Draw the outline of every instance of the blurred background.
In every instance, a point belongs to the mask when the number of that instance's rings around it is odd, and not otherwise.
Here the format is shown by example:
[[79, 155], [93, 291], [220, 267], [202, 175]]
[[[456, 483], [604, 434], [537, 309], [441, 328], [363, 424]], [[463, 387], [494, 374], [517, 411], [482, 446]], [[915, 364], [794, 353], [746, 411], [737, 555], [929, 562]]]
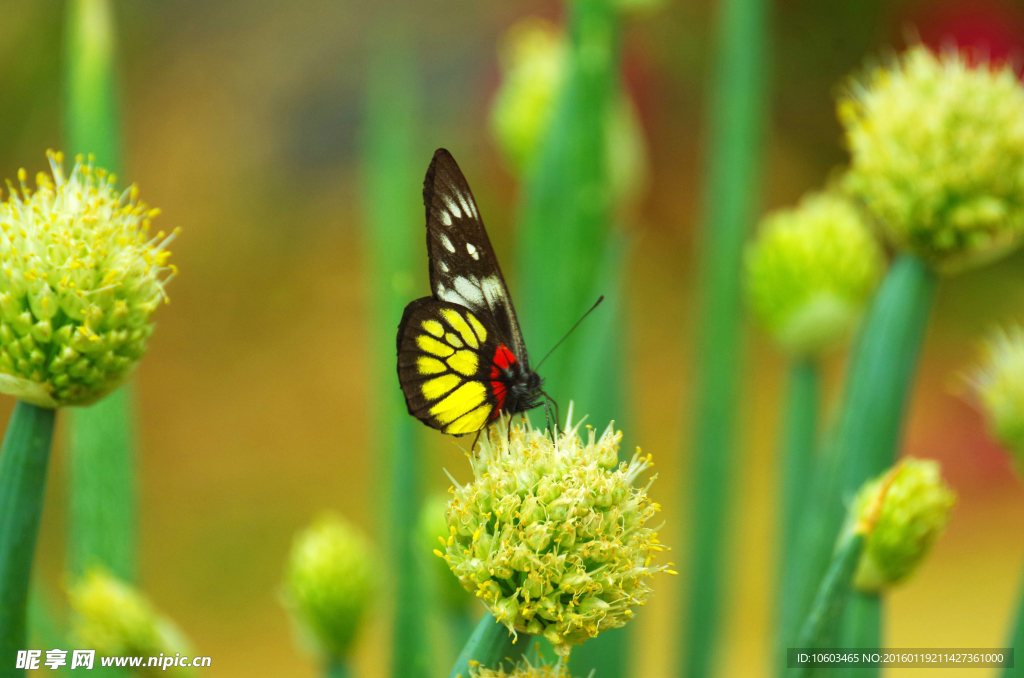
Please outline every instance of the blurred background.
[[[380, 542], [382, 498], [376, 472], [370, 398], [382, 385], [371, 383], [370, 286], [366, 279], [363, 183], [359, 163], [373, 22], [393, 14], [409, 22], [420, 96], [417, 142], [424, 172], [435, 147], [450, 148], [470, 181], [513, 290], [517, 183], [499, 155], [488, 128], [489, 105], [501, 79], [497, 45], [510, 25], [532, 14], [560, 22], [564, 7], [555, 0], [510, 3], [274, 0], [139, 0], [117, 3], [125, 180], [139, 183], [144, 200], [162, 209], [160, 228], [183, 228], [172, 259], [181, 269], [137, 377], [141, 483], [141, 586], [214, 662], [207, 676], [314, 676], [314, 663], [296, 649], [278, 591], [292, 535], [325, 509], [341, 511]], [[684, 564], [689, 502], [679, 492], [688, 473], [696, 229], [700, 202], [715, 2], [674, 0], [626, 19], [621, 46], [625, 85], [637, 105], [650, 154], [650, 183], [631, 228], [637, 236], [627, 264], [626, 344], [620, 355], [627, 381], [627, 440], [653, 454], [660, 474], [651, 494], [664, 505], [664, 541], [675, 548], [671, 559]], [[1024, 319], [1024, 256], [942, 282], [914, 398], [905, 452], [939, 460], [960, 498], [951, 526], [918, 576], [892, 594], [886, 641], [892, 647], [995, 647], [1004, 644], [1024, 551], [1024, 490], [963, 393], [959, 375], [976, 357], [976, 337], [999, 322]], [[770, 117], [761, 201], [765, 210], [790, 204], [846, 161], [832, 99], [843, 78], [920, 36], [925, 43], [975, 46], [996, 57], [1024, 60], [1024, 3], [777, 0], [772, 7]], [[727, 676], [766, 675], [774, 560], [777, 414], [784, 360], [752, 327], [745, 344], [739, 492], [729, 540], [732, 559], [723, 667]], [[2, 0], [0, 27], [0, 177], [44, 169], [44, 149], [63, 147], [60, 117], [63, 1]], [[634, 675], [667, 676], [676, 646], [675, 612], [683, 578], [658, 577], [655, 598], [638, 616]], [[62, 599], [66, 473], [58, 444], [39, 546], [39, 570], [44, 588], [56, 602]], [[432, 457], [423, 465], [425, 486], [443, 491], [449, 484], [443, 469], [464, 481], [469, 473], [456, 440], [423, 430]], [[381, 608], [359, 644], [357, 668], [369, 678], [386, 675], [389, 636]], [[827, 362], [832, 408], [842, 372], [842, 354]], [[424, 276], [408, 299], [425, 294], [426, 252], [420, 252]], [[2, 400], [4, 419], [14, 400]]]

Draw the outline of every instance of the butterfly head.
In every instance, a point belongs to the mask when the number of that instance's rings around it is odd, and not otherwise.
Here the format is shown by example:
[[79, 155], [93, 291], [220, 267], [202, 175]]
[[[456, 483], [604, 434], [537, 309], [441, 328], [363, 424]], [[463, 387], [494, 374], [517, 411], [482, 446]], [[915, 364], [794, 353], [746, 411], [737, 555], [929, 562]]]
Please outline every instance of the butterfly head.
[[506, 405], [507, 411], [513, 414], [526, 411], [539, 406], [543, 402], [542, 379], [539, 374], [524, 367], [519, 363], [514, 363], [509, 371], [508, 394]]

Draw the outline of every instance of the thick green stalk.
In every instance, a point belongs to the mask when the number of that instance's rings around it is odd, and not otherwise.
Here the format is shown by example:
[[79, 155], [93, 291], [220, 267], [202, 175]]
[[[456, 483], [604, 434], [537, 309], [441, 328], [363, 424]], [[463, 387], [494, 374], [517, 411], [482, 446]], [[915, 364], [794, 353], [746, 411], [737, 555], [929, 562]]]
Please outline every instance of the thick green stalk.
[[406, 411], [395, 373], [395, 334], [405, 304], [419, 295], [413, 281], [422, 278], [417, 272], [426, 270], [421, 202], [422, 178], [429, 155], [417, 156], [414, 140], [417, 116], [417, 88], [414, 72], [414, 58], [407, 41], [391, 32], [377, 40], [368, 75], [364, 162], [366, 239], [373, 292], [372, 307], [375, 400], [374, 435], [379, 445], [380, 477], [387, 483], [390, 508], [386, 529], [395, 592], [392, 649], [392, 675], [410, 678], [428, 676], [430, 663], [421, 575], [415, 551], [417, 518], [419, 514], [421, 462], [414, 429], [416, 422]]
[[497, 622], [492, 613], [486, 612], [465, 645], [448, 678], [469, 678], [471, 663], [496, 670], [504, 662], [507, 669], [524, 654], [530, 644], [531, 636], [521, 635], [516, 639], [505, 626]]
[[[623, 384], [624, 339], [623, 300], [629, 247], [624, 236], [613, 234], [610, 238], [599, 277], [598, 292], [605, 294], [605, 302], [587, 322], [582, 336], [573, 374], [573, 397], [576, 402], [576, 416], [588, 414], [588, 423], [602, 430], [610, 420], [615, 420], [617, 428], [623, 429], [625, 390]], [[577, 676], [588, 676], [592, 671], [603, 678], [619, 678], [628, 674], [630, 659], [630, 627], [607, 631], [575, 648], [570, 656], [570, 674]], [[620, 459], [632, 457], [633, 449], [626, 441], [620, 449]]]
[[29, 585], [36, 540], [40, 523], [55, 414], [55, 410], [42, 408], [19, 401], [15, 405], [0, 451], [0, 678], [13, 678], [25, 675], [24, 671], [15, 669], [17, 651], [26, 649], [26, 620]]
[[767, 4], [766, 0], [722, 0], [719, 19], [717, 63], [709, 117], [711, 154], [709, 160], [702, 239], [696, 405], [694, 416], [694, 467], [691, 488], [686, 489], [694, 501], [689, 584], [681, 674], [687, 678], [703, 678], [711, 674], [716, 651], [721, 604], [721, 577], [727, 569], [724, 557], [727, 541], [726, 517], [731, 499], [731, 476], [735, 440], [740, 329], [742, 249], [748, 229], [756, 214], [763, 129], [766, 117], [765, 86]]
[[[850, 594], [852, 577], [855, 570], [863, 547], [864, 537], [859, 533], [852, 533], [845, 537], [835, 552], [828, 569], [818, 588], [809, 612], [801, 628], [795, 647], [800, 648], [818, 648], [825, 647], [831, 642]], [[803, 668], [796, 671], [794, 675], [799, 678], [810, 675], [811, 668]]]
[[849, 378], [844, 408], [837, 439], [837, 454], [842, 472], [840, 490], [843, 497], [852, 497], [865, 481], [880, 474], [893, 465], [931, 309], [937, 277], [922, 260], [904, 253], [895, 260], [868, 313], [864, 331], [859, 340]]
[[1002, 678], [1024, 678], [1024, 585], [1022, 585], [1016, 619], [1012, 637], [1009, 638], [1007, 645], [1015, 649], [1015, 668], [1005, 668], [1002, 674]]
[[810, 486], [816, 441], [820, 374], [815, 359], [804, 357], [796, 360], [790, 369], [788, 394], [785, 409], [785, 420], [782, 459], [781, 503], [783, 507], [780, 534], [779, 583], [777, 595], [779, 668], [784, 674], [786, 642], [795, 637], [802, 620], [797, 616], [800, 569], [796, 555], [802, 517], [808, 502], [808, 490]]
[[[866, 481], [894, 465], [938, 278], [923, 261], [906, 253], [897, 258], [872, 304], [853, 364], [837, 440], [837, 461], [841, 474], [839, 495], [834, 500], [834, 511], [841, 512], [844, 500], [853, 496]], [[857, 617], [844, 621], [843, 626], [848, 629], [844, 639], [852, 647], [880, 647], [882, 605], [876, 597], [848, 609]]]
[[121, 151], [117, 91], [116, 64], [116, 31], [110, 0], [69, 0], [67, 8], [67, 21], [65, 29], [66, 49], [66, 94], [64, 123], [68, 150], [73, 153], [94, 154], [99, 165], [113, 172], [120, 172]]
[[[605, 161], [607, 111], [618, 80], [618, 25], [609, 0], [575, 0], [571, 9], [569, 75], [558, 99], [554, 117], [541, 146], [535, 168], [526, 181], [521, 218], [518, 277], [522, 294], [517, 297], [517, 307], [528, 345], [541, 355], [553, 346], [592, 303], [610, 232], [610, 198]], [[581, 396], [572, 392], [575, 357], [586, 330], [582, 329], [548, 359], [544, 366], [545, 390], [562, 403]]]
[[[130, 385], [125, 385], [100, 402], [88, 408], [76, 408], [71, 413], [69, 431], [69, 570], [79, 577], [90, 566], [101, 565], [123, 580], [134, 581], [136, 566], [136, 486]], [[66, 28], [66, 96], [65, 125], [66, 143], [71, 154], [94, 155], [99, 165], [117, 174], [121, 166], [119, 121], [116, 85], [116, 33], [111, 5], [108, 0], [69, 0]]]
[[[878, 595], [853, 591], [843, 614], [837, 647], [852, 648], [882, 648], [881, 608], [882, 600]], [[834, 673], [837, 678], [877, 678], [881, 672], [880, 667], [839, 667]]]
[[[924, 262], [910, 254], [902, 254], [895, 260], [872, 303], [852, 355], [841, 418], [824, 465], [813, 509], [807, 512], [806, 530], [798, 547], [804, 585], [798, 595], [801, 610], [808, 610], [813, 594], [813, 582], [818, 581], [830, 560], [834, 536], [843, 522], [845, 505], [865, 481], [880, 474], [893, 464], [934, 294], [937, 278]], [[866, 637], [857, 644], [864, 647], [878, 646], [877, 638]], [[877, 626], [861, 621], [856, 627], [867, 631]], [[881, 605], [874, 609], [880, 615]]]
[[69, 570], [79, 576], [92, 566], [101, 565], [121, 579], [133, 582], [136, 571], [136, 517], [135, 474], [131, 396], [131, 387], [124, 386], [89, 408], [73, 410], [68, 434], [71, 470], [70, 497]]

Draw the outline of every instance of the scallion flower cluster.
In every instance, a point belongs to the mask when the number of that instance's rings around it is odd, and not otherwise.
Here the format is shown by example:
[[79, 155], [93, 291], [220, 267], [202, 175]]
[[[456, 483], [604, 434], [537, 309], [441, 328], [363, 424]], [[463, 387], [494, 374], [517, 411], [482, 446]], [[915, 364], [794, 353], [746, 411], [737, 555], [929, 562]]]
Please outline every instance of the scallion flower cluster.
[[471, 461], [474, 478], [468, 485], [455, 485], [448, 512], [449, 536], [436, 553], [445, 559], [464, 587], [478, 595], [495, 617], [513, 632], [545, 636], [561, 655], [604, 630], [623, 626], [652, 593], [647, 581], [653, 574], [669, 570], [667, 565], [653, 565], [654, 558], [664, 549], [649, 522], [660, 509], [647, 495], [647, 486], [633, 486], [639, 475], [651, 466], [650, 458], [635, 454], [629, 462], [619, 463], [618, 455], [621, 433], [610, 426], [599, 436], [589, 428], [586, 443], [580, 438], [577, 424], [555, 436], [527, 425], [513, 427], [507, 439], [504, 426], [492, 427]]

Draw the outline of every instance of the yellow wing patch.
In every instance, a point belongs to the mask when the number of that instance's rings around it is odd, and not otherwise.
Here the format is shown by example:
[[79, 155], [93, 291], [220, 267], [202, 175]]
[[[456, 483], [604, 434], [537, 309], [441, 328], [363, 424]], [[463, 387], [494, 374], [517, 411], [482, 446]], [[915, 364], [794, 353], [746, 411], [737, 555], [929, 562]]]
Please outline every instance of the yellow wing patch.
[[[485, 386], [481, 382], [467, 381], [431, 408], [430, 412], [441, 425], [446, 425], [461, 417], [485, 402], [486, 396]], [[455, 375], [447, 375], [431, 381], [436, 381], [450, 377], [459, 380]]]
[[479, 348], [479, 343], [470, 326], [456, 310], [445, 308], [440, 311], [445, 319], [461, 336], [467, 345], [474, 349]]
[[417, 357], [416, 365], [418, 372], [423, 375], [438, 374], [446, 371], [445, 364], [436, 359], [424, 356]]
[[441, 358], [446, 358], [454, 353], [454, 349], [438, 340], [426, 335], [420, 335], [416, 337], [416, 343], [419, 348], [425, 352]]
[[447, 360], [448, 366], [453, 370], [467, 376], [471, 376], [476, 374], [478, 365], [478, 357], [474, 352], [467, 350], [462, 350], [457, 352]]
[[463, 348], [464, 344], [455, 334], [449, 333], [445, 335], [445, 340], [452, 346], [456, 348]]
[[456, 434], [454, 435], [469, 433], [480, 430], [486, 423], [493, 409], [491, 405], [485, 403], [464, 415], [445, 428], [444, 432], [448, 434]]
[[466, 316], [476, 335], [481, 343], [486, 342], [487, 338], [487, 331], [475, 316], [471, 313], [467, 313]]
[[424, 320], [421, 325], [424, 330], [429, 333], [438, 338], [442, 337], [444, 334], [444, 329], [441, 323], [435, 320]]
[[[443, 396], [454, 388], [462, 381], [457, 375], [451, 374], [445, 374], [444, 376], [437, 377], [423, 383], [422, 388], [423, 396], [428, 400], [435, 400]], [[450, 397], [441, 402], [447, 401]], [[459, 391], [463, 390], [460, 387]], [[452, 396], [456, 395], [453, 392]]]

